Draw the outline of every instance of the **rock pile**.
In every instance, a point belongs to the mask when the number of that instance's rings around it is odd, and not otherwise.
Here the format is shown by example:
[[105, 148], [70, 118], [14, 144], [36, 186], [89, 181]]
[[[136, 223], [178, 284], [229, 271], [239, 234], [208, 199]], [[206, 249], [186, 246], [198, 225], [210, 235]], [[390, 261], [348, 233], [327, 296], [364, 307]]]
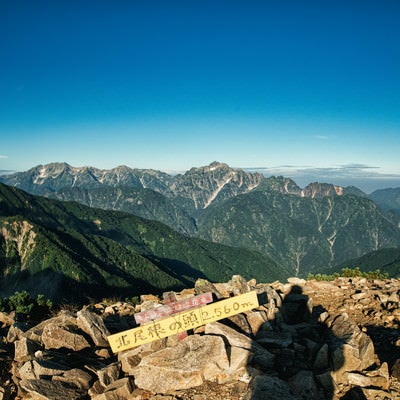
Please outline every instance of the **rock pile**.
[[63, 311], [56, 316], [30, 327], [15, 314], [0, 313], [0, 400], [23, 399], [81, 399], [102, 400], [127, 399], [180, 400], [230, 399], [234, 400], [283, 399], [293, 400], [310, 399], [322, 400], [335, 399], [400, 399], [400, 371], [399, 304], [400, 282], [396, 280], [337, 279], [333, 282], [304, 281], [293, 277], [286, 283], [258, 284], [235, 275], [229, 283], [214, 284], [200, 279], [193, 288], [176, 294], [178, 300], [211, 291], [215, 301], [254, 290], [258, 293], [260, 307], [217, 322], [211, 323], [189, 332], [185, 339], [174, 336], [159, 340], [115, 354], [109, 348], [107, 336], [136, 326], [133, 315], [137, 312], [159, 306], [162, 302], [155, 296], [143, 296], [137, 307], [122, 302], [109, 306], [100, 304], [86, 307], [77, 312]]

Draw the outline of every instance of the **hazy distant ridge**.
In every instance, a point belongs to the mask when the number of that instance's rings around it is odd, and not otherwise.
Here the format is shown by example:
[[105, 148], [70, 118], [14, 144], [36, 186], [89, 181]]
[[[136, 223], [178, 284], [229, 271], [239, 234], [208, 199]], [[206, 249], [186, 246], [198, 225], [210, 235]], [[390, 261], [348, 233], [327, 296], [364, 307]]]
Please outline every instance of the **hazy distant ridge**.
[[271, 258], [284, 269], [296, 275], [303, 275], [310, 271], [330, 270], [347, 261], [381, 249], [400, 247], [399, 216], [395, 213], [390, 214], [382, 208], [385, 196], [381, 194], [380, 207], [358, 188], [337, 186], [333, 184], [314, 182], [301, 189], [291, 178], [279, 177], [265, 177], [259, 173], [251, 173], [231, 168], [226, 164], [215, 162], [207, 166], [191, 169], [183, 174], [171, 175], [158, 171], [146, 169], [133, 169], [123, 166], [108, 170], [102, 170], [91, 167], [76, 168], [64, 163], [56, 163], [35, 167], [28, 171], [0, 177], [1, 181], [27, 191], [61, 200], [73, 200], [92, 207], [124, 211], [145, 218], [159, 221], [188, 236], [201, 238], [226, 245], [244, 248], [261, 253]]

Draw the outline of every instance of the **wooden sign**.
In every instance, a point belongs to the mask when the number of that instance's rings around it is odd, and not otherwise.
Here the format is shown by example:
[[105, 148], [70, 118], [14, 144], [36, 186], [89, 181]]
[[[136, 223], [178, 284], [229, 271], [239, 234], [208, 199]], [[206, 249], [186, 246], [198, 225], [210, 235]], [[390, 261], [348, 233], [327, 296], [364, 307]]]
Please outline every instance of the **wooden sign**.
[[211, 291], [203, 294], [179, 301], [175, 302], [170, 301], [168, 304], [138, 313], [137, 312], [134, 316], [136, 323], [143, 324], [153, 320], [155, 320], [175, 314], [179, 312], [187, 310], [191, 308], [201, 306], [212, 302], [213, 300]]
[[150, 342], [155, 340], [160, 339], [213, 322], [256, 308], [259, 304], [256, 292], [252, 291], [244, 294], [200, 307], [181, 312], [167, 318], [148, 323], [139, 327], [108, 336], [108, 340], [112, 350], [115, 353]]

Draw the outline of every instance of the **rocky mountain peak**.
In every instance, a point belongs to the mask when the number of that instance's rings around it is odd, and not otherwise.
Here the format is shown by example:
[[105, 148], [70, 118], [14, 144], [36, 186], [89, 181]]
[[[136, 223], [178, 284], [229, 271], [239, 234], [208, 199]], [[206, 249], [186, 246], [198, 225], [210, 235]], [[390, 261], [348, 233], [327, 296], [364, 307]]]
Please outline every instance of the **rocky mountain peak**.
[[216, 201], [221, 201], [235, 196], [239, 194], [246, 193], [256, 188], [264, 179], [263, 175], [258, 173], [249, 173], [239, 169], [234, 169], [223, 163], [218, 162], [214, 162], [205, 167], [192, 168], [183, 175], [177, 176], [172, 187], [174, 193], [187, 199], [192, 204], [188, 206], [197, 209], [204, 209]]
[[342, 196], [344, 193], [344, 187], [338, 186], [331, 184], [325, 183], [313, 182], [306, 186], [301, 192], [301, 196], [303, 197], [318, 198], [336, 196]]
[[34, 177], [38, 180], [43, 180], [46, 178], [51, 177], [54, 179], [56, 178], [67, 171], [71, 171], [73, 168], [72, 166], [66, 163], [62, 163], [54, 162], [56, 163], [51, 163], [43, 165], [40, 165], [29, 170], [28, 172], [31, 172]]
[[215, 161], [211, 163], [207, 166], [203, 168], [208, 171], [213, 171], [217, 169], [231, 169], [227, 164], [216, 161]]
[[335, 196], [341, 196], [345, 194], [345, 188], [332, 184], [315, 182], [311, 183], [304, 188], [300, 188], [292, 179], [286, 177], [280, 176], [277, 177], [273, 176], [266, 179], [266, 181], [264, 185], [268, 190], [272, 190], [284, 194], [288, 194], [295, 195], [301, 197], [315, 198], [319, 198]]
[[300, 195], [302, 189], [291, 179], [286, 177], [280, 176], [272, 176], [267, 178], [263, 186], [268, 190], [275, 191], [284, 194], [289, 194]]

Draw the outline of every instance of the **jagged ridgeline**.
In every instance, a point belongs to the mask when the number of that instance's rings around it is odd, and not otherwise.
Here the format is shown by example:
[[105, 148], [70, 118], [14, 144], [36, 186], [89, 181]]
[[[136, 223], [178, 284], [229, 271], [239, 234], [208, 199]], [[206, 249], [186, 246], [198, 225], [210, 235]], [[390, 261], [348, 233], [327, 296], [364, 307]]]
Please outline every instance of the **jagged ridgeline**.
[[57, 300], [85, 300], [89, 297], [130, 296], [146, 293], [157, 293], [167, 290], [175, 290], [192, 286], [197, 278], [206, 278], [213, 281], [225, 280], [238, 273], [250, 278], [255, 277], [261, 280], [281, 279], [288, 273], [266, 256], [250, 250], [231, 247], [185, 236], [162, 224], [126, 213], [91, 208], [75, 202], [64, 202], [31, 195], [16, 188], [0, 184], [0, 252], [1, 292], [4, 296], [19, 290], [28, 290], [33, 294], [40, 293]]
[[[400, 203], [400, 194], [398, 190], [377, 191], [368, 196], [356, 187], [341, 187], [323, 183], [312, 183], [303, 189], [290, 179], [282, 177], [265, 177], [261, 174], [231, 168], [225, 164], [215, 162], [207, 166], [191, 169], [184, 174], [172, 175], [150, 169], [133, 169], [123, 166], [108, 170], [102, 170], [90, 167], [76, 168], [64, 163], [41, 165], [28, 171], [0, 177], [0, 181], [31, 193], [66, 201], [76, 201], [91, 207], [122, 211], [166, 224], [174, 230], [187, 236], [195, 237], [261, 254], [269, 260], [273, 260], [281, 274], [285, 271], [290, 275], [306, 276], [310, 273], [332, 273], [349, 260], [356, 265], [358, 258], [374, 252], [377, 265], [371, 267], [385, 269], [386, 257], [380, 258], [380, 250], [400, 248], [400, 215], [396, 206]], [[400, 273], [392, 264], [389, 274], [397, 277]], [[241, 268], [249, 268], [249, 261], [243, 264]], [[379, 205], [372, 200], [379, 201]]]
[[[64, 163], [56, 163], [35, 167], [28, 171], [0, 177], [1, 181], [29, 192], [65, 201], [76, 201], [91, 207], [122, 211], [148, 219], [159, 221], [187, 237], [195, 237], [237, 248], [245, 249], [275, 263], [282, 274], [305, 276], [309, 273], [332, 273], [349, 260], [355, 261], [369, 253], [376, 252], [376, 265], [368, 266], [368, 270], [379, 268], [385, 273], [385, 262], [380, 263], [380, 250], [400, 248], [400, 215], [395, 205], [400, 203], [400, 193], [396, 190], [379, 191], [368, 196], [356, 187], [341, 187], [325, 183], [312, 183], [303, 189], [290, 179], [282, 177], [265, 177], [261, 174], [234, 169], [223, 163], [215, 162], [207, 166], [191, 169], [184, 174], [172, 175], [150, 169], [133, 169], [123, 166], [108, 170], [102, 170], [90, 167], [76, 168]], [[387, 272], [396, 277], [400, 275], [398, 268], [392, 263]], [[250, 271], [251, 257], [242, 266]], [[379, 198], [379, 206], [372, 200]], [[244, 250], [235, 250], [243, 256]], [[254, 277], [258, 276], [257, 267], [254, 272]], [[262, 279], [273, 279], [272, 275]]]

